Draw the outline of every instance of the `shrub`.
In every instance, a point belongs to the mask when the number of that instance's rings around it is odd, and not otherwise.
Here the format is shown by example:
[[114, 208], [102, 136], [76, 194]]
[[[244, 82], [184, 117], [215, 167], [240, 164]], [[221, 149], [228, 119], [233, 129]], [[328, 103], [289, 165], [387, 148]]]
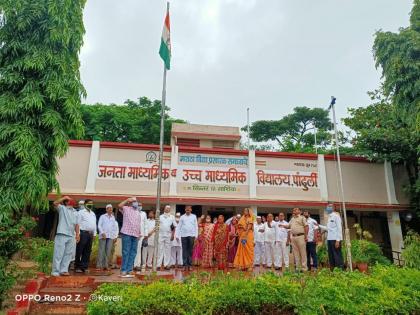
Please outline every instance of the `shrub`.
[[233, 314], [327, 314], [414, 314], [420, 312], [420, 270], [390, 266], [377, 265], [372, 267], [369, 275], [357, 272], [331, 271], [324, 269], [317, 274], [285, 274], [281, 276], [271, 273], [255, 276], [244, 273], [220, 274], [201, 274], [188, 278], [183, 282], [159, 281], [147, 285], [131, 284], [103, 284], [95, 291], [95, 295], [110, 296], [120, 296], [120, 302], [96, 301], [88, 303], [87, 310], [89, 315], [102, 314], [148, 314], [152, 315], [161, 314], [169, 315], [182, 314]]
[[404, 248], [402, 252], [402, 257], [404, 261], [405, 266], [413, 268], [420, 269], [420, 235], [417, 233], [413, 231], [409, 231], [406, 236], [404, 240]]
[[53, 256], [54, 248], [54, 242], [47, 240], [43, 240], [43, 242], [39, 244], [38, 245], [37, 252], [35, 256], [35, 260], [38, 266], [38, 270], [42, 272], [47, 274], [51, 272], [51, 268]]
[[352, 261], [355, 262], [368, 263], [369, 265], [380, 264], [389, 265], [390, 261], [384, 256], [383, 256], [381, 248], [376, 244], [372, 242], [366, 240], [360, 239], [362, 240], [352, 240], [351, 243]]
[[8, 264], [8, 260], [2, 257], [0, 257], [0, 309], [7, 295], [7, 293], [12, 287], [16, 282], [16, 277], [13, 271], [9, 268]]

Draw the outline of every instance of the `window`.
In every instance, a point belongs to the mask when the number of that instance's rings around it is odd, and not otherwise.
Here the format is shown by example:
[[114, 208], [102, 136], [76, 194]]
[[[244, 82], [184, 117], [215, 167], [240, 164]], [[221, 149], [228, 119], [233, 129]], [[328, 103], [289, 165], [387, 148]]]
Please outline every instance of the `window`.
[[213, 140], [213, 148], [217, 148], [232, 149], [234, 148], [234, 143], [233, 141], [219, 140]]
[[196, 147], [200, 147], [200, 140], [198, 139], [179, 138], [178, 138], [177, 141], [177, 145], [180, 146]]

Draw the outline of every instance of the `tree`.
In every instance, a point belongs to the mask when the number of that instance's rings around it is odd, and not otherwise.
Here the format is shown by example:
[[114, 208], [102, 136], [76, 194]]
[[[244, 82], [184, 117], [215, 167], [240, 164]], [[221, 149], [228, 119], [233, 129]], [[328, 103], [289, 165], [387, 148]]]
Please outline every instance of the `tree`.
[[[293, 113], [286, 116], [279, 120], [262, 120], [252, 123], [250, 127], [250, 135], [253, 140], [259, 142], [272, 141], [276, 141], [282, 151], [305, 152], [315, 152], [314, 123], [317, 130], [317, 146], [321, 149], [326, 150], [331, 141], [331, 135], [329, 131], [331, 128], [331, 122], [329, 118], [327, 110], [321, 108], [295, 107]], [[242, 129], [246, 132], [246, 126]]]
[[[152, 144], [158, 144], [160, 135], [160, 114], [161, 102], [158, 100], [152, 101], [145, 97], [141, 97], [136, 101], [128, 100], [122, 105], [113, 104], [109, 105], [99, 104], [82, 106], [82, 113], [86, 131], [84, 139], [91, 140], [109, 141], [118, 142], [128, 142]], [[169, 115], [165, 115], [165, 143], [170, 143], [171, 124], [174, 122], [186, 122], [184, 121], [171, 118]], [[166, 107], [166, 113], [170, 109]]]
[[374, 57], [376, 62], [376, 68], [380, 67], [382, 71], [383, 84], [382, 89], [384, 95], [389, 98], [398, 109], [403, 121], [419, 134], [420, 130], [420, 47], [420, 0], [415, 0], [411, 13], [409, 27], [400, 29], [398, 33], [378, 31], [375, 36], [373, 48]]
[[413, 208], [420, 210], [420, 186], [419, 173], [420, 151], [420, 35], [420, 0], [416, 0], [411, 13], [410, 26], [402, 29], [397, 33], [385, 32], [380, 31], [376, 33], [373, 49], [376, 66], [382, 69], [383, 84], [380, 89], [369, 94], [375, 102], [366, 108], [350, 109], [350, 117], [345, 119], [345, 123], [357, 133], [353, 144], [360, 154], [372, 160], [387, 160], [393, 163], [400, 163], [404, 165], [407, 172], [409, 183], [406, 189], [409, 194]]
[[[82, 16], [85, 0], [66, 1], [62, 0], [2, 0], [0, 6], [1, 19], [0, 30], [0, 213], [1, 251], [7, 249], [11, 242], [17, 243], [19, 239], [15, 236], [7, 238], [7, 232], [24, 220], [27, 212], [48, 209], [48, 193], [59, 188], [56, 176], [58, 169], [56, 158], [64, 156], [68, 148], [69, 135], [83, 136], [83, 125], [80, 113], [80, 100], [85, 91], [80, 80], [78, 55], [83, 41], [84, 28]], [[12, 246], [13, 250], [1, 258], [9, 258], [17, 248]]]

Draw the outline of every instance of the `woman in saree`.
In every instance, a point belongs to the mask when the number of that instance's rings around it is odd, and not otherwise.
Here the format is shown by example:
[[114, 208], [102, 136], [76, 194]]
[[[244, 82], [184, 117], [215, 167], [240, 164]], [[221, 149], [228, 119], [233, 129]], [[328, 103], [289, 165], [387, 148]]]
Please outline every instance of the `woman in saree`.
[[215, 261], [218, 269], [223, 271], [226, 267], [227, 257], [227, 244], [229, 236], [229, 230], [228, 226], [224, 222], [224, 215], [218, 215], [217, 222], [214, 226], [212, 238], [214, 254]]
[[238, 242], [238, 233], [237, 229], [238, 219], [234, 217], [228, 227], [228, 256], [228, 266], [233, 269], [233, 265], [237, 250]]
[[254, 224], [254, 216], [249, 208], [244, 208], [243, 214], [238, 223], [238, 232], [239, 238], [238, 249], [235, 257], [234, 264], [235, 267], [241, 270], [247, 270], [252, 269], [254, 261], [254, 234], [253, 230]]
[[205, 268], [209, 268], [212, 267], [213, 263], [213, 245], [212, 238], [214, 226], [210, 215], [207, 215], [206, 217], [204, 226], [203, 231], [203, 249], [202, 262], [201, 266]]
[[203, 214], [198, 220], [198, 236], [196, 240], [195, 240], [192, 257], [193, 263], [194, 266], [198, 266], [201, 264], [203, 248], [203, 241], [204, 221], [205, 218]]

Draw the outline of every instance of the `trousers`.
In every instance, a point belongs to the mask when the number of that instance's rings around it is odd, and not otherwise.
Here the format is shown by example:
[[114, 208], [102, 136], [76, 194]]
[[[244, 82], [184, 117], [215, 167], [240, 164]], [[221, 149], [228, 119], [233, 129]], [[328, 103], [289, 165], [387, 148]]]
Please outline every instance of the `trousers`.
[[75, 241], [75, 237], [62, 234], [56, 234], [54, 242], [54, 247], [52, 267], [52, 275], [57, 276], [61, 273], [68, 272], [69, 265], [72, 259], [76, 243]]
[[265, 246], [264, 242], [255, 242], [254, 251], [254, 265], [264, 265], [266, 264], [265, 253]]
[[304, 271], [308, 270], [307, 269], [307, 261], [305, 236], [301, 235], [299, 236], [292, 236], [291, 239], [293, 254], [295, 258], [295, 264], [296, 262], [295, 269], [297, 270], [301, 269]]

